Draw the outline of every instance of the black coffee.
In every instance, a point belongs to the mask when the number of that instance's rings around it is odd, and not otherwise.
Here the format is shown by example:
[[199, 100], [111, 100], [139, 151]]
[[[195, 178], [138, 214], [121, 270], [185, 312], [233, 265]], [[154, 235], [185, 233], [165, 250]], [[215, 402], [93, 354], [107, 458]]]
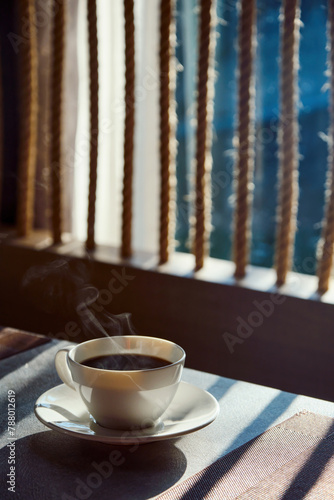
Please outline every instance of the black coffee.
[[81, 364], [89, 367], [110, 370], [119, 370], [123, 371], [152, 369], [166, 366], [172, 363], [159, 357], [139, 354], [112, 354], [110, 355], [106, 355], [90, 358], [81, 362]]

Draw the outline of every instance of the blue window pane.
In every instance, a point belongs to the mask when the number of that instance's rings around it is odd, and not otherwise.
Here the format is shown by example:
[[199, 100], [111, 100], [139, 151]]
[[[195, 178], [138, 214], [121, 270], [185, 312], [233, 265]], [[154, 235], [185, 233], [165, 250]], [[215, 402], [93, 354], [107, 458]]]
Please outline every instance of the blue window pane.
[[302, 0], [301, 18], [303, 23], [300, 51], [300, 69], [299, 73], [301, 106], [299, 118], [300, 130], [300, 142], [299, 189], [298, 229], [296, 237], [294, 264], [297, 272], [315, 274], [316, 250], [322, 230], [321, 224], [324, 213], [324, 190], [327, 168], [328, 145], [326, 141], [329, 125], [329, 93], [327, 88], [328, 78], [326, 74], [327, 65], [326, 36], [326, 23], [328, 14], [326, 1], [316, 2], [309, 0]]
[[177, 251], [189, 252], [189, 239], [190, 221], [192, 214], [191, 194], [193, 186], [193, 159], [195, 155], [195, 129], [196, 107], [195, 99], [197, 64], [197, 31], [198, 27], [197, 4], [196, 0], [177, 1], [177, 22], [176, 26], [178, 43], [176, 49], [176, 55], [180, 68], [177, 75], [177, 81], [176, 94], [178, 123], [177, 132], [178, 150], [176, 167], [177, 185], [177, 210], [176, 233]]
[[278, 146], [277, 141], [279, 122], [279, 56], [280, 34], [279, 18], [281, 2], [277, 0], [267, 1], [263, 0], [258, 2], [257, 21], [257, 44], [255, 66], [255, 82], [256, 90], [255, 107], [256, 111], [255, 122], [255, 156], [254, 179], [254, 195], [252, 211], [252, 221], [251, 264], [268, 267], [273, 265], [276, 231], [278, 184]]
[[[300, 145], [298, 227], [296, 237], [294, 260], [294, 268], [301, 273], [314, 273], [316, 250], [321, 233], [324, 202], [324, 189], [327, 167], [328, 97], [326, 69], [326, 32], [327, 10], [326, 1], [302, 0], [301, 8], [303, 25], [301, 29], [299, 82], [299, 107]], [[279, 17], [281, 5], [281, 0], [257, 0], [257, 45], [254, 72], [256, 91], [254, 195], [252, 208], [250, 260], [252, 264], [268, 267], [273, 265], [275, 247], [278, 192], [278, 147], [277, 143], [279, 112], [279, 60], [280, 34]], [[217, 27], [215, 101], [212, 153], [213, 158], [212, 177], [212, 230], [210, 240], [210, 255], [219, 258], [232, 259], [233, 218], [235, 202], [234, 177], [235, 152], [232, 141], [235, 134], [237, 106], [237, 60], [238, 10], [236, 0], [218, 1], [217, 12], [220, 21]], [[177, 133], [178, 142], [177, 173], [178, 182], [177, 201], [178, 208], [176, 236], [178, 250], [189, 251], [189, 220], [192, 215], [193, 200], [191, 196], [193, 185], [195, 145], [197, 43], [197, 30], [198, 24], [196, 2], [178, 0], [177, 32], [178, 40], [177, 57], [184, 69], [178, 74], [177, 89], [177, 110], [179, 122]]]
[[215, 87], [215, 107], [213, 123], [212, 168], [212, 230], [210, 244], [210, 254], [214, 257], [226, 259], [231, 259], [234, 203], [233, 181], [235, 177], [233, 173], [235, 157], [233, 142], [235, 122], [235, 116], [237, 108], [237, 82], [236, 78], [237, 62], [237, 47], [238, 15], [235, 2], [219, 2], [217, 8], [217, 14], [220, 21], [217, 27], [216, 66], [217, 77]]

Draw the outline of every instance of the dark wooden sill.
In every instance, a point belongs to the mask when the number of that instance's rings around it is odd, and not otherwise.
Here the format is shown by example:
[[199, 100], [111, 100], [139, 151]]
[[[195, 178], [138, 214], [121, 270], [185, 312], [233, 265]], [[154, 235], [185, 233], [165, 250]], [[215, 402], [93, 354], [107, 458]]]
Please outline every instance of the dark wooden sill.
[[[236, 282], [233, 277], [233, 264], [208, 258], [205, 268], [197, 274], [193, 274], [193, 257], [185, 254], [174, 255], [169, 264], [159, 267], [155, 256], [142, 253], [129, 260], [122, 260], [115, 249], [100, 247], [88, 254], [80, 243], [69, 240], [57, 247], [52, 246], [50, 240], [42, 234], [35, 236], [24, 241], [4, 237], [0, 246], [0, 324], [52, 336], [80, 341], [96, 336], [96, 329], [89, 318], [80, 312], [71, 300], [78, 290], [89, 284], [97, 288], [101, 294], [91, 309], [97, 319], [103, 320], [105, 311], [115, 314], [131, 312], [135, 328], [140, 333], [168, 338], [181, 344], [187, 352], [187, 366], [234, 378], [271, 386], [284, 390], [334, 401], [334, 312], [332, 291], [320, 299], [316, 294], [316, 281], [314, 277], [291, 274], [288, 284], [278, 292], [275, 287], [275, 273], [270, 269], [250, 268], [246, 280]], [[55, 261], [66, 262], [67, 272], [49, 278], [45, 277]]]

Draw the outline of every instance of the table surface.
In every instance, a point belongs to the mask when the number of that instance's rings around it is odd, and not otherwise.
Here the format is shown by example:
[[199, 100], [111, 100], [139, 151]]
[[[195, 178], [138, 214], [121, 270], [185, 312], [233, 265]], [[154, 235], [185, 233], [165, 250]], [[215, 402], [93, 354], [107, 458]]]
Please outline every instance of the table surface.
[[[47, 390], [61, 383], [54, 366], [54, 356], [58, 349], [70, 343], [62, 341], [52, 340], [46, 343], [0, 360], [1, 393], [1, 441], [0, 452], [1, 476], [0, 495], [2, 499], [13, 498], [13, 494], [9, 491], [4, 472], [9, 471], [8, 459], [10, 438], [7, 427], [7, 399], [9, 390], [15, 391], [16, 405], [16, 438], [15, 442], [16, 478], [15, 499], [92, 499], [143, 500], [154, 498], [178, 482], [199, 471], [227, 453], [280, 422], [302, 410], [306, 410], [334, 418], [334, 403], [284, 392], [271, 388], [229, 379], [211, 374], [185, 368], [183, 380], [205, 389], [215, 396], [220, 405], [220, 413], [214, 422], [203, 429], [175, 439], [136, 446], [116, 446], [93, 442], [73, 437], [48, 429], [34, 416], [34, 404], [38, 397]], [[102, 480], [94, 465], [108, 462], [111, 450], [118, 450], [118, 456], [122, 457], [121, 464], [113, 467], [112, 473]]]

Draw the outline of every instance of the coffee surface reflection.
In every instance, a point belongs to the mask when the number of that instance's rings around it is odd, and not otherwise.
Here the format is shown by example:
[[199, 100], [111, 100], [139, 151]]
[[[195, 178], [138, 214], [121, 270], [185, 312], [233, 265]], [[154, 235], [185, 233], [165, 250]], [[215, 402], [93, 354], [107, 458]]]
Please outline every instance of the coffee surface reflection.
[[90, 358], [81, 362], [84, 366], [107, 370], [118, 370], [122, 371], [143, 370], [160, 368], [171, 364], [170, 362], [162, 358], [148, 355], [136, 354], [112, 354], [100, 356]]

